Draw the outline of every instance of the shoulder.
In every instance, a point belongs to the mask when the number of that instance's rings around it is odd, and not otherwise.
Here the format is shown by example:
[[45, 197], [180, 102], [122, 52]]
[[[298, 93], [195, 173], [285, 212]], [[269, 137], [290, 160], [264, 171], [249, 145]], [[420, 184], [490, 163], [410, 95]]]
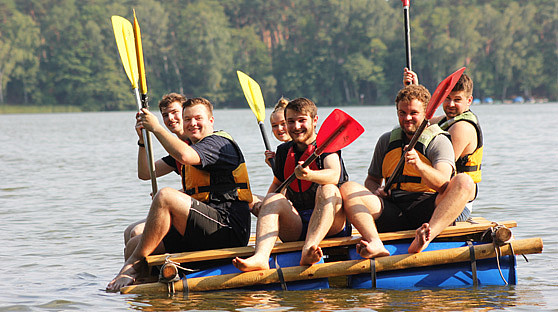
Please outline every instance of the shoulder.
[[285, 153], [292, 147], [293, 143], [292, 141], [288, 141], [288, 142], [283, 143], [278, 146], [277, 147], [277, 153]]

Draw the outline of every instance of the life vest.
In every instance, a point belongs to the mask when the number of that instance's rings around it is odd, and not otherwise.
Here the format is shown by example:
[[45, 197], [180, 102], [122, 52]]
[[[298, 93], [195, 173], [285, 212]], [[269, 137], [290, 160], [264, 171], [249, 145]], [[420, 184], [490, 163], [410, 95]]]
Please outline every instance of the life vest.
[[470, 176], [476, 184], [481, 181], [481, 165], [483, 153], [483, 137], [481, 128], [477, 117], [472, 111], [467, 111], [449, 120], [445, 117], [439, 121], [440, 128], [447, 131], [455, 122], [464, 121], [471, 123], [475, 128], [477, 135], [477, 147], [473, 152], [457, 159], [456, 164], [456, 169], [458, 173], [464, 172]]
[[181, 176], [183, 189], [185, 193], [193, 198], [205, 203], [211, 202], [217, 203], [240, 200], [241, 201], [252, 202], [252, 194], [250, 188], [247, 169], [243, 155], [239, 147], [229, 134], [223, 131], [219, 131], [211, 134], [223, 137], [231, 141], [237, 151], [240, 158], [240, 164], [233, 170], [227, 173], [222, 171], [214, 172], [209, 172], [192, 165], [181, 165]]
[[[391, 131], [388, 147], [382, 163], [382, 176], [387, 180], [393, 173], [401, 157], [404, 148], [406, 144], [403, 138], [405, 134], [399, 126]], [[410, 192], [437, 192], [423, 183], [419, 172], [412, 166], [404, 165], [402, 174], [394, 179], [391, 189], [399, 189]], [[438, 125], [431, 125], [425, 129], [419, 138], [414, 148], [423, 162], [431, 166], [431, 162], [426, 156], [426, 151], [429, 144], [437, 135], [443, 134], [449, 136], [449, 134], [441, 129]]]
[[[290, 175], [294, 173], [294, 169], [298, 164], [299, 161], [305, 161], [313, 153], [316, 148], [314, 144], [310, 144], [298, 160], [296, 156], [294, 149], [294, 143], [288, 150], [284, 168], [284, 176], [286, 180]], [[312, 186], [313, 182], [305, 180], [299, 180], [297, 177], [288, 187], [295, 192], [303, 192], [308, 190]], [[309, 166], [311, 170], [319, 170], [317, 163], [314, 160]]]

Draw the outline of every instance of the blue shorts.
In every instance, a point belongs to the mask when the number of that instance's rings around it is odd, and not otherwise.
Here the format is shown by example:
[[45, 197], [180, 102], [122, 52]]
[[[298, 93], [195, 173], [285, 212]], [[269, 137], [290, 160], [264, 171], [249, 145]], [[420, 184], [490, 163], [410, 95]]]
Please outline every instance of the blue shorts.
[[[309, 221], [313, 210], [307, 209], [309, 210], [298, 211], [301, 218], [302, 224], [302, 229], [301, 234], [298, 240], [301, 241], [305, 241], [308, 230]], [[342, 230], [338, 233], [333, 235], [327, 236], [325, 237], [344, 237], [351, 236], [352, 234], [352, 227], [349, 221], [347, 220], [346, 220], [344, 229]]]

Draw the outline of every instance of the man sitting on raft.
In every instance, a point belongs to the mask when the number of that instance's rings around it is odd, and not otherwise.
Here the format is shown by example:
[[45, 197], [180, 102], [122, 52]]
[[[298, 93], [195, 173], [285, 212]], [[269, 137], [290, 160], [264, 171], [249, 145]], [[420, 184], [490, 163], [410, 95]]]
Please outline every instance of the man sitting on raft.
[[[379, 248], [378, 239], [370, 234], [376, 231], [383, 232], [417, 229], [415, 238], [408, 249], [409, 254], [423, 251], [434, 238], [445, 228], [455, 221], [462, 212], [475, 186], [472, 179], [467, 175], [462, 173], [452, 177], [455, 171], [455, 161], [453, 148], [446, 132], [440, 129], [438, 125], [431, 125], [425, 129], [416, 146], [406, 153], [403, 173], [395, 179], [389, 190], [384, 189], [383, 184], [393, 173], [405, 147], [425, 118], [427, 105], [431, 96], [427, 89], [420, 85], [409, 85], [400, 90], [395, 100], [399, 123], [399, 127], [382, 135], [377, 142], [364, 186], [354, 182], [347, 182], [340, 187], [348, 218], [359, 231], [363, 238], [357, 249], [362, 257], [373, 258], [372, 252]], [[376, 244], [370, 245], [371, 240]]]
[[[316, 129], [318, 118], [316, 105], [308, 99], [299, 98], [289, 102], [285, 109], [285, 117], [289, 134], [292, 140], [278, 146], [275, 157], [274, 179], [264, 200], [257, 221], [255, 254], [251, 257], [246, 259], [237, 258], [233, 259], [233, 265], [242, 271], [249, 271], [269, 269], [268, 259], [278, 237], [284, 242], [301, 240], [305, 240], [300, 262], [301, 265], [310, 265], [319, 261], [323, 254], [321, 249], [318, 245], [325, 236], [351, 236], [351, 228], [342, 209], [342, 202], [338, 186], [348, 179], [339, 151], [335, 153], [322, 153], [311, 166], [303, 168], [299, 165], [312, 154], [316, 137]], [[280, 184], [294, 172], [297, 178], [287, 187], [285, 194], [275, 193]]]
[[167, 131], [159, 123], [156, 116], [147, 110], [142, 108], [141, 119], [142, 126], [153, 133], [169, 154], [180, 163], [180, 170], [184, 192], [169, 188], [163, 188], [155, 195], [146, 220], [144, 231], [138, 244], [118, 274], [107, 286], [107, 290], [116, 291], [125, 286], [132, 284], [140, 274], [140, 269], [146, 257], [151, 254], [171, 253], [231, 247], [247, 246], [250, 234], [250, 214], [248, 204], [252, 199], [244, 157], [239, 147], [228, 134], [222, 131], [213, 132], [214, 118], [212, 112], [213, 106], [208, 100], [201, 98], [194, 98], [186, 101], [183, 106], [184, 131], [189, 140], [188, 144]]

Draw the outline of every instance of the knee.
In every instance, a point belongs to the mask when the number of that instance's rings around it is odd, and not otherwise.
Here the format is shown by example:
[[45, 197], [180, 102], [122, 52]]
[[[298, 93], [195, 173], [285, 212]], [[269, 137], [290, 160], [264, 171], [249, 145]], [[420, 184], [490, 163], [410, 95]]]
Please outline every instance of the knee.
[[169, 200], [175, 196], [178, 191], [174, 189], [169, 187], [165, 187], [165, 188], [160, 189], [153, 198], [152, 207], [160, 207], [165, 206], [165, 204], [169, 202]]
[[284, 195], [280, 193], [270, 193], [266, 195], [263, 201], [260, 209], [260, 213], [264, 212], [267, 213], [276, 213], [285, 208], [291, 208], [290, 203]]
[[340, 196], [340, 192], [338, 187], [335, 185], [331, 184], [328, 184], [324, 185], [320, 185], [317, 190], [317, 195], [322, 197], [327, 198], [333, 196]]
[[459, 173], [459, 174], [455, 176], [452, 180], [453, 183], [452, 183], [454, 187], [461, 190], [465, 192], [469, 192], [473, 191], [475, 187], [475, 183], [474, 182], [470, 176], [464, 173]]

